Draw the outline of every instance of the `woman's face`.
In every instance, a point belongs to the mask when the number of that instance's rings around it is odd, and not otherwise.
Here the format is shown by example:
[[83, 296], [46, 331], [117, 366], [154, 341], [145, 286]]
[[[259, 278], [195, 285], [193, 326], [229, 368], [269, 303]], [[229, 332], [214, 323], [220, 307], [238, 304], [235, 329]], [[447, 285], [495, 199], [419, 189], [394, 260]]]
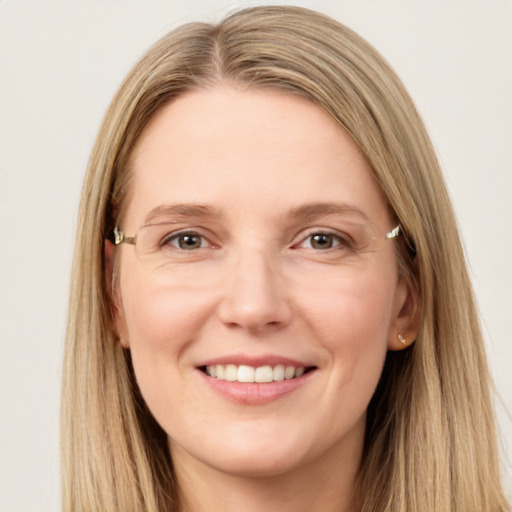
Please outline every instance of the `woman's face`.
[[299, 97], [272, 92], [238, 90], [227, 86], [186, 94], [160, 110], [145, 129], [136, 146], [132, 160], [133, 177], [125, 215], [120, 227], [129, 237], [137, 234], [137, 246], [123, 245], [116, 249], [121, 268], [114, 293], [118, 327], [123, 345], [131, 350], [137, 380], [147, 405], [168, 436], [174, 463], [192, 463], [242, 475], [278, 475], [309, 464], [360, 461], [366, 409], [380, 376], [387, 349], [398, 349], [397, 333], [408, 334], [408, 289], [398, 276], [393, 242], [385, 236], [394, 226], [380, 190], [372, 178], [369, 167], [348, 135], [319, 107]]

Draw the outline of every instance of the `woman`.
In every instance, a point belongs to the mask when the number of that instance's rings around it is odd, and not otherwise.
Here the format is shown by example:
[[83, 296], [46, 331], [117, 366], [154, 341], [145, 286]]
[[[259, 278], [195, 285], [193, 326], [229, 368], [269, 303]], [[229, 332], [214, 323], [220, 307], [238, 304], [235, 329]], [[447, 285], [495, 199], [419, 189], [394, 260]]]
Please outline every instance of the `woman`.
[[158, 42], [130, 72], [106, 115], [91, 157], [81, 205], [68, 330], [63, 403], [64, 509], [69, 510], [182, 510], [499, 511], [508, 509], [500, 483], [488, 374], [478, 320], [454, 218], [436, 158], [421, 121], [401, 83], [376, 51], [353, 32], [320, 14], [292, 7], [257, 7], [234, 14], [216, 26], [193, 24], [181, 27]]

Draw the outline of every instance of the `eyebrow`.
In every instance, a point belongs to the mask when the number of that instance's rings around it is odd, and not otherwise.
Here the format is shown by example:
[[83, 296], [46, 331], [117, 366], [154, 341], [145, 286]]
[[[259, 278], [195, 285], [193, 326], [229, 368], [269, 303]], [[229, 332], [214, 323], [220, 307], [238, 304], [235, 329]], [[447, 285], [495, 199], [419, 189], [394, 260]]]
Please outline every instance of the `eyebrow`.
[[[189, 203], [181, 204], [166, 204], [160, 205], [152, 209], [146, 216], [144, 221], [144, 225], [148, 225], [152, 223], [160, 217], [208, 217], [218, 219], [222, 217], [222, 211], [214, 206]], [[293, 218], [297, 218], [303, 221], [311, 221], [327, 215], [335, 214], [344, 215], [354, 215], [359, 217], [365, 221], [371, 223], [367, 215], [359, 208], [354, 205], [346, 203], [313, 203], [299, 206], [290, 210], [289, 216]]]
[[356, 215], [367, 222], [371, 223], [369, 218], [361, 209], [354, 205], [346, 203], [315, 203], [313, 204], [308, 204], [292, 209], [290, 213], [291, 216], [299, 218], [305, 221], [310, 221], [326, 215], [335, 214], [348, 215], [346, 214]]
[[144, 221], [144, 225], [150, 224], [160, 217], [167, 217], [171, 216], [176, 217], [206, 217], [219, 218], [222, 216], [222, 212], [218, 209], [212, 206], [207, 205], [189, 204], [163, 204], [152, 209], [146, 216]]

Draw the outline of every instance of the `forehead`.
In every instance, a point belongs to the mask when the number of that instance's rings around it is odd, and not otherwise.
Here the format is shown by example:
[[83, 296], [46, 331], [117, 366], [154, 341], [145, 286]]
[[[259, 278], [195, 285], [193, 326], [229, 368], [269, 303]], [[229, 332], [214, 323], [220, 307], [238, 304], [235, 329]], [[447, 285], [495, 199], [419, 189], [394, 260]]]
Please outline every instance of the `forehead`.
[[371, 174], [371, 169], [350, 137], [322, 108], [298, 96], [268, 91], [240, 90], [226, 86], [214, 89], [191, 92], [160, 109], [143, 131], [132, 156], [132, 177], [126, 220], [136, 226], [149, 211], [161, 204], [206, 204], [243, 214], [264, 216], [279, 215], [306, 204], [319, 203], [348, 203], [362, 209], [369, 218], [378, 219], [387, 215], [384, 199]]

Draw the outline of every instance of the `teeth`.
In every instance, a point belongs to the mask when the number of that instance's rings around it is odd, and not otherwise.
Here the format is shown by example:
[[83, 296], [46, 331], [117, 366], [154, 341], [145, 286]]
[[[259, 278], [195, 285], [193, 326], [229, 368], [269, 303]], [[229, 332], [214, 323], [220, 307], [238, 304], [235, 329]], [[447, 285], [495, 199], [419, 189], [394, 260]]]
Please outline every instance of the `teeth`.
[[285, 370], [285, 369], [284, 365], [278, 365], [274, 367], [273, 372], [273, 380], [275, 381], [279, 381], [284, 380]]
[[255, 373], [255, 382], [264, 383], [272, 382], [273, 380], [273, 370], [271, 366], [264, 366], [256, 368]]
[[295, 371], [296, 371], [295, 367], [291, 366], [287, 366], [284, 372], [284, 376], [286, 380], [292, 379], [295, 375]]
[[305, 367], [286, 366], [279, 364], [274, 367], [267, 365], [255, 368], [247, 365], [242, 365], [238, 366], [233, 364], [223, 365], [218, 365], [206, 366], [206, 373], [210, 376], [222, 380], [245, 383], [267, 383], [277, 381], [288, 380], [302, 376], [305, 371]]
[[238, 369], [238, 382], [251, 383], [255, 381], [255, 370], [252, 366], [241, 365]]
[[237, 367], [234, 365], [232, 365], [231, 364], [226, 366], [225, 373], [225, 380], [230, 381], [236, 381], [237, 379]]

